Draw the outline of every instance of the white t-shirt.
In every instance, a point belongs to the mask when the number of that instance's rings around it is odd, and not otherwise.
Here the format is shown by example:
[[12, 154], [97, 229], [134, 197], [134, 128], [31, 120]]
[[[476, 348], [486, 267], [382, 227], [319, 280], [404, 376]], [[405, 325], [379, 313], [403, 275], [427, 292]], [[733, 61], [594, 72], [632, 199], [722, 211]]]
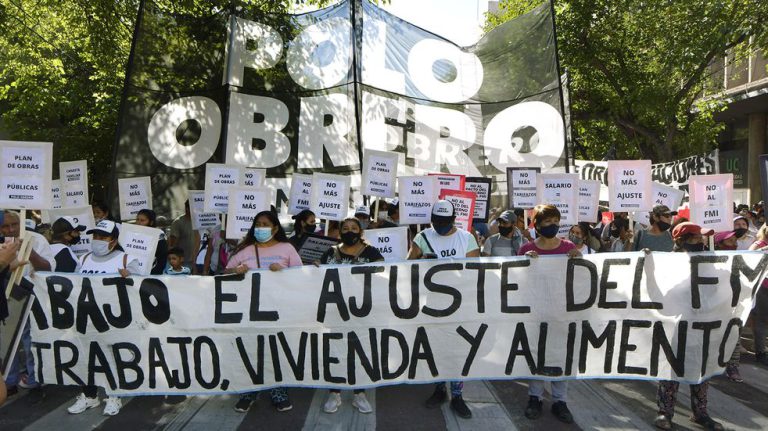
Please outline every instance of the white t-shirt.
[[445, 236], [439, 235], [432, 227], [424, 230], [415, 236], [414, 242], [421, 250], [423, 255], [430, 254], [436, 255], [438, 259], [457, 258], [465, 258], [468, 253], [478, 249], [479, 247], [474, 236], [465, 230], [460, 229], [456, 229], [453, 234]]
[[119, 274], [119, 270], [125, 268], [132, 274], [139, 274], [141, 270], [139, 266], [139, 261], [122, 251], [118, 250], [114, 250], [104, 257], [96, 256], [91, 253], [84, 255], [80, 260], [80, 268], [79, 272], [82, 274]]
[[[38, 233], [31, 231], [25, 231], [25, 240], [30, 241], [33, 250], [41, 257], [50, 263], [52, 271], [55, 271], [56, 262], [55, 261], [54, 254], [48, 242], [44, 236]], [[30, 264], [24, 266], [23, 275], [25, 276], [29, 275], [32, 269]]]

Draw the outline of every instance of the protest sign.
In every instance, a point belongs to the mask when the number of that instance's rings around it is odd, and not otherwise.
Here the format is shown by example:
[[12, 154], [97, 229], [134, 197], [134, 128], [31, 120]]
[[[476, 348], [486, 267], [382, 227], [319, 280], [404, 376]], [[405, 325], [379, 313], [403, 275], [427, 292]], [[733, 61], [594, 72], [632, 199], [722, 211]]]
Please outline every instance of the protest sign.
[[332, 220], [342, 220], [347, 217], [349, 209], [349, 199], [351, 183], [350, 177], [339, 175], [319, 173], [314, 173], [312, 178], [311, 199], [311, 203], [310, 208], [315, 214], [317, 218]]
[[312, 175], [300, 174], [293, 174], [291, 183], [289, 200], [288, 205], [288, 210], [289, 214], [297, 214], [303, 210], [311, 208], [310, 206], [312, 195]]
[[134, 220], [138, 212], [143, 209], [152, 209], [152, 190], [150, 177], [136, 177], [130, 178], [118, 179], [118, 186], [120, 210], [120, 216], [122, 220]]
[[398, 178], [398, 191], [400, 223], [405, 225], [410, 224], [427, 224], [431, 223], [431, 209], [438, 196], [438, 190], [436, 186], [439, 180], [436, 176], [412, 176]]
[[596, 223], [599, 209], [599, 197], [600, 181], [584, 180], [578, 181], [579, 187], [579, 194], [578, 205], [579, 207], [578, 222]]
[[560, 225], [574, 225], [578, 220], [579, 182], [577, 174], [539, 174], [537, 177], [537, 194], [539, 198], [539, 203], [554, 205], [559, 211], [561, 216]]
[[339, 239], [313, 234], [307, 234], [302, 241], [297, 251], [304, 265], [311, 265], [318, 261], [329, 248], [339, 243]]
[[475, 223], [483, 223], [488, 221], [489, 213], [490, 209], [489, 206], [491, 191], [491, 185], [492, 181], [490, 178], [478, 177], [467, 177], [465, 180], [464, 190], [474, 193], [476, 197], [472, 216]]
[[609, 194], [609, 207], [611, 211], [618, 212], [650, 211], [653, 205], [651, 191], [651, 160], [609, 160], [607, 170]]
[[536, 194], [537, 190], [537, 176], [540, 172], [540, 168], [517, 168], [509, 167], [507, 170], [507, 180], [508, 198], [509, 206], [513, 208], [522, 208], [526, 209], [535, 207], [538, 203], [538, 198]]
[[88, 189], [88, 169], [86, 160], [77, 161], [59, 162], [59, 176], [61, 185], [62, 197], [62, 202], [64, 207], [80, 207], [88, 205], [89, 200]]
[[364, 239], [381, 253], [386, 262], [396, 262], [406, 260], [408, 251], [408, 228], [404, 226], [399, 227], [364, 230]]
[[52, 180], [52, 202], [51, 209], [55, 209], [62, 208], [63, 204], [61, 194], [61, 184], [60, 180]]
[[[87, 230], [93, 229], [96, 225], [93, 215], [92, 208], [88, 206], [83, 207], [42, 210], [41, 218], [44, 223], [51, 224], [61, 217], [68, 216], [72, 217], [76, 223], [86, 226]], [[91, 236], [82, 232], [80, 235], [80, 242], [71, 246], [74, 253], [79, 257], [91, 251]]]
[[398, 153], [372, 150], [365, 150], [363, 157], [362, 184], [362, 195], [390, 198], [394, 198], [396, 194], [396, 187], [397, 169], [399, 156]]
[[248, 168], [243, 168], [243, 176], [241, 184], [248, 187], [265, 187], [266, 169]]
[[449, 201], [453, 204], [455, 218], [454, 223], [457, 229], [462, 229], [471, 232], [473, 220], [474, 211], [476, 204], [476, 196], [474, 192], [468, 191], [441, 190], [439, 198]]
[[0, 208], [9, 209], [47, 209], [51, 207], [52, 179], [52, 143], [12, 141], [0, 141]]
[[[533, 378], [547, 380], [606, 378], [661, 380], [698, 383], [721, 373], [734, 348], [768, 266], [768, 254], [739, 252], [704, 254], [631, 252], [595, 254], [579, 259], [558, 256], [433, 260], [319, 267], [308, 266], [215, 277], [123, 277], [36, 273], [33, 277], [38, 298], [32, 314], [33, 351], [45, 384], [102, 386], [111, 395], [233, 393], [262, 390], [270, 387], [359, 388], [400, 383], [422, 383], [460, 380]], [[99, 308], [92, 304], [111, 304], [112, 310]]]
[[192, 190], [188, 190], [188, 198], [190, 205], [190, 218], [191, 216], [193, 230], [206, 230], [220, 225], [219, 215], [214, 212], [205, 212], [205, 195], [204, 191]]
[[205, 199], [204, 210], [207, 212], [226, 213], [228, 209], [228, 199], [230, 190], [235, 187], [239, 187], [244, 176], [242, 166], [221, 164], [206, 163], [205, 182]]
[[158, 243], [162, 232], [160, 229], [128, 223], [122, 223], [120, 227], [120, 232], [118, 240], [124, 251], [132, 257], [137, 259], [140, 270], [139, 275], [149, 275], [153, 267]]
[[[681, 205], [684, 198], [685, 192], [681, 190], [663, 185], [654, 181], [652, 184], [652, 193], [653, 205], [665, 205], [672, 211], [676, 211], [679, 206]], [[635, 214], [635, 220], [645, 225], [650, 226], [650, 217], [649, 212], [639, 212]]]
[[270, 209], [270, 193], [268, 189], [264, 188], [242, 187], [234, 187], [229, 189], [230, 198], [228, 207], [226, 229], [226, 238], [240, 240], [245, 236], [252, 225], [255, 217], [260, 211], [266, 211]]
[[435, 186], [437, 190], [452, 190], [461, 191], [465, 189], [465, 176], [456, 174], [430, 173], [429, 176], [435, 177], [436, 181]]
[[698, 224], [703, 228], [712, 229], [716, 231], [733, 231], [733, 174], [719, 174], [717, 175], [695, 175], [690, 177], [689, 184], [691, 222]]

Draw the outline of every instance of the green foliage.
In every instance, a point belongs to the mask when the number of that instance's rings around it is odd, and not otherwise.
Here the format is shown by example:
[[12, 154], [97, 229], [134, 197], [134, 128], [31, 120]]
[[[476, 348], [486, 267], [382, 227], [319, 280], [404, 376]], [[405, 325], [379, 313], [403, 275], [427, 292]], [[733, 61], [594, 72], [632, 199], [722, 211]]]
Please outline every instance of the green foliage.
[[[617, 158], [647, 158], [657, 161], [667, 161], [712, 149], [716, 146], [716, 136], [723, 126], [714, 121], [713, 114], [724, 107], [716, 102], [700, 103], [703, 90], [712, 89], [709, 64], [722, 59], [728, 50], [737, 50], [737, 54], [754, 48], [767, 46], [768, 2], [760, 0], [725, 0], [651, 1], [625, 0], [557, 0], [555, 4], [561, 64], [571, 75], [571, 104], [576, 157], [589, 159], [602, 158], [611, 147], [615, 147]], [[487, 15], [486, 31], [537, 6], [539, 2], [528, 0], [501, 0], [499, 13]]]

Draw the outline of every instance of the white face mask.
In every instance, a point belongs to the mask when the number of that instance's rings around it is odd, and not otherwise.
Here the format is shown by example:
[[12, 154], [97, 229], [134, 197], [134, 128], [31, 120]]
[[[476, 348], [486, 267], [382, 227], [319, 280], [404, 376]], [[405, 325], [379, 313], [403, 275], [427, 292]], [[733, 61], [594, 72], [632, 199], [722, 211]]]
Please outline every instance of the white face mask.
[[92, 253], [96, 256], [105, 256], [111, 252], [110, 247], [108, 241], [92, 239], [91, 243], [91, 247]]

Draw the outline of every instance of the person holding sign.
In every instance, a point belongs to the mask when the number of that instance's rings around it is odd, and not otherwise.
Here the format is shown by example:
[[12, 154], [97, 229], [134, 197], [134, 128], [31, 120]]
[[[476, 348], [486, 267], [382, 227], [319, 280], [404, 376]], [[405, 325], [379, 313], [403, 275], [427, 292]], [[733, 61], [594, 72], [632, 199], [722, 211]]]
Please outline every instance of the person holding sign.
[[510, 210], [506, 210], [499, 215], [496, 219], [498, 229], [498, 233], [491, 236], [483, 243], [482, 256], [516, 256], [520, 248], [525, 241], [521, 233], [516, 226], [517, 221], [517, 217], [514, 212]]
[[[163, 274], [167, 263], [168, 255], [168, 242], [165, 236], [165, 233], [161, 231], [156, 250], [154, 262], [150, 274], [155, 275]], [[155, 211], [146, 208], [138, 211], [136, 218], [136, 224], [142, 226], [156, 228], [156, 215]]]
[[[581, 257], [581, 254], [572, 242], [558, 238], [560, 218], [560, 211], [554, 205], [537, 205], [534, 209], [534, 215], [533, 219], [536, 232], [536, 239], [523, 245], [519, 251], [519, 255], [524, 255], [530, 258], [536, 258], [540, 255], [546, 255], [567, 254], [570, 258]], [[553, 403], [550, 409], [557, 419], [565, 423], [573, 423], [573, 417], [567, 406], [567, 381], [562, 380], [558, 381], [551, 381]], [[543, 406], [544, 380], [530, 380], [529, 385], [529, 400], [524, 413], [528, 419], [538, 419], [541, 415]]]
[[[363, 228], [358, 218], [346, 218], [341, 225], [341, 245], [332, 246], [320, 259], [321, 264], [348, 264], [355, 265], [383, 261], [384, 258], [377, 249], [363, 240]], [[363, 389], [355, 389], [353, 404], [361, 413], [371, 413], [373, 410], [367, 398]], [[340, 389], [332, 389], [323, 408], [325, 413], [335, 413], [341, 405]]]
[[55, 271], [71, 273], [79, 272], [79, 260], [73, 251], [71, 247], [80, 242], [80, 233], [86, 230], [86, 226], [78, 224], [73, 217], [67, 216], [58, 218], [53, 224], [51, 228], [52, 234], [50, 247], [54, 255], [55, 263]]
[[656, 205], [650, 213], [649, 218], [651, 225], [648, 230], [639, 230], [637, 239], [634, 243], [634, 251], [646, 249], [653, 251], [668, 252], [672, 251], [674, 245], [670, 231], [672, 220], [672, 216], [677, 215], [677, 211], [672, 211], [665, 205]]
[[314, 234], [317, 229], [316, 219], [315, 214], [310, 210], [306, 209], [291, 217], [295, 220], [294, 225], [293, 235], [289, 240], [296, 250], [298, 251], [306, 236], [310, 234]]
[[[467, 231], [457, 229], [454, 224], [456, 215], [452, 204], [445, 200], [439, 200], [432, 206], [431, 217], [432, 227], [420, 232], [415, 236], [408, 254], [408, 259], [411, 260], [423, 258], [428, 259], [443, 259], [473, 257], [479, 257], [480, 251], [475, 237]], [[453, 380], [450, 384], [451, 396], [451, 409], [459, 416], [463, 418], [470, 418], [473, 414], [463, 399], [463, 382]], [[446, 383], [439, 383], [426, 403], [426, 408], [437, 408], [447, 400]]]
[[[92, 236], [91, 246], [93, 251], [81, 256], [79, 274], [118, 274], [123, 277], [127, 277], [131, 274], [136, 274], [140, 272], [139, 262], [124, 252], [118, 243], [119, 230], [114, 222], [107, 220], [102, 220], [92, 229], [85, 232]], [[85, 386], [73, 405], [68, 408], [69, 414], [79, 414], [88, 409], [97, 407], [100, 403], [98, 396], [98, 388], [94, 386]], [[122, 406], [120, 398], [111, 395], [106, 400], [103, 412], [104, 416], [113, 416], [118, 414]]]
[[[271, 211], [261, 211], [255, 217], [250, 228], [235, 250], [234, 254], [227, 263], [225, 273], [234, 274], [244, 274], [251, 270], [260, 270], [268, 267], [271, 271], [279, 271], [284, 268], [302, 265], [300, 257], [289, 241], [275, 213]], [[271, 389], [271, 400], [277, 411], [282, 412], [291, 410], [292, 406], [286, 389], [279, 387]], [[243, 393], [234, 407], [235, 411], [242, 413], [246, 413], [255, 397], [256, 393]]]
[[[672, 234], [674, 245], [673, 252], [700, 252], [704, 250], [704, 237], [713, 235], [714, 231], [710, 229], [703, 229], [699, 225], [689, 222], [683, 222], [674, 227]], [[665, 430], [672, 430], [672, 421], [677, 392], [679, 388], [679, 381], [659, 381], [657, 396], [658, 416], [654, 422], [655, 427]], [[692, 421], [708, 430], [723, 430], [723, 425], [709, 417], [707, 409], [709, 381], [705, 381], [699, 384], [690, 384], [691, 409], [693, 413]]]

